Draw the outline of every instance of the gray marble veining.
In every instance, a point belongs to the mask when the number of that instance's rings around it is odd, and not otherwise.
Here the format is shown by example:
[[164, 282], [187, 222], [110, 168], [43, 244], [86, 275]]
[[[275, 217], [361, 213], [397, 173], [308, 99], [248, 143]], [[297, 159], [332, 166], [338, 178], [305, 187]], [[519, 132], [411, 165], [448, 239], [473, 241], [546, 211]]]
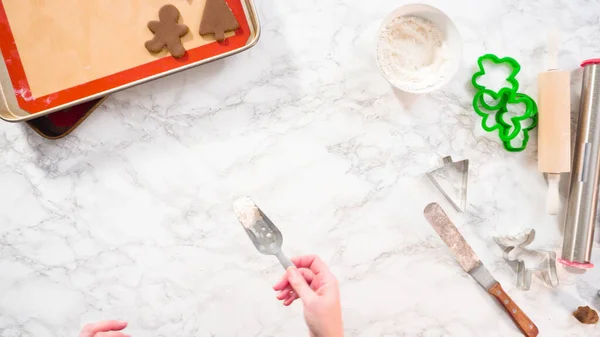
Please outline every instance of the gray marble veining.
[[[563, 39], [558, 65], [573, 72], [573, 112], [577, 111], [580, 77], [576, 71], [581, 60], [600, 56], [600, 2], [587, 0], [427, 1], [452, 16], [465, 41], [461, 71], [445, 89], [417, 98], [397, 93], [382, 77], [375, 62], [376, 31], [383, 17], [406, 1], [313, 0], [297, 1], [255, 0], [264, 26], [260, 42], [248, 52], [115, 94], [70, 136], [60, 141], [45, 141], [22, 125], [0, 123], [0, 337], [76, 336], [83, 323], [110, 318], [127, 320], [133, 336], [306, 336], [300, 305], [282, 308], [271, 288], [282, 272], [276, 259], [258, 254], [237, 222], [230, 205], [237, 197], [249, 194], [281, 229], [290, 255], [319, 253], [340, 279], [347, 336], [358, 337], [387, 336], [519, 336], [519, 332], [499, 306], [462, 269], [422, 216], [423, 207], [433, 200], [452, 210], [424, 175], [442, 155], [470, 159], [468, 211], [464, 215], [448, 212], [477, 254], [545, 336], [598, 336], [598, 328], [579, 324], [570, 314], [580, 305], [600, 306], [596, 293], [600, 283], [598, 268], [579, 276], [560, 270], [561, 287], [552, 290], [536, 279], [528, 293], [516, 290], [515, 276], [491, 237], [533, 227], [538, 235], [532, 246], [556, 251], [560, 249], [562, 223], [545, 212], [546, 183], [537, 170], [535, 138], [523, 154], [506, 153], [496, 139], [484, 133], [469, 106], [473, 95], [468, 83], [478, 56], [488, 52], [515, 57], [522, 64], [521, 91], [536, 98], [537, 74], [543, 70], [542, 56], [548, 28], [559, 27]], [[596, 247], [593, 260], [600, 258], [600, 249]]]

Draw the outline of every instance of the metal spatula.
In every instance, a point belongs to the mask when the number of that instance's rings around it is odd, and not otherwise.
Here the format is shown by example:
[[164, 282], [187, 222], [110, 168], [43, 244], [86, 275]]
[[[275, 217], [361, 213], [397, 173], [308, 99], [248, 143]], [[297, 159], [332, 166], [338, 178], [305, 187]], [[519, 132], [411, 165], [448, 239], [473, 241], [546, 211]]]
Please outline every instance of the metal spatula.
[[437, 203], [430, 203], [424, 210], [424, 216], [442, 240], [450, 249], [455, 256], [462, 268], [493, 296], [499, 301], [525, 336], [534, 337], [539, 333], [538, 329], [528, 316], [523, 312], [505, 292], [499, 283], [486, 268], [458, 230], [452, 221]]
[[234, 202], [233, 208], [240, 222], [243, 226], [248, 236], [258, 251], [263, 254], [276, 256], [284, 268], [286, 269], [294, 265], [281, 250], [283, 239], [281, 232], [273, 223], [254, 203], [249, 197], [243, 197]]

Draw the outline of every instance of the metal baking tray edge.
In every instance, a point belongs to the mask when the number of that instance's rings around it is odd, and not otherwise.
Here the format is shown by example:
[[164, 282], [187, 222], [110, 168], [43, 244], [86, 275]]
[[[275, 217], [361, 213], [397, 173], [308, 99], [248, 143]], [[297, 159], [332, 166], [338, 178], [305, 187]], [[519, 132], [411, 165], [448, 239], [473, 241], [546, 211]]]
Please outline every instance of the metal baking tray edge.
[[[251, 35], [248, 42], [243, 47], [190, 64], [138, 80], [112, 89], [96, 93], [96, 94], [49, 109], [34, 113], [30, 113], [20, 108], [10, 110], [10, 106], [19, 107], [4, 59], [0, 53], [0, 119], [9, 122], [22, 122], [47, 115], [53, 112], [57, 111], [98, 98], [147, 82], [179, 72], [217, 60], [231, 56], [244, 51], [256, 45], [261, 35], [261, 30], [259, 18], [253, 0], [243, 0], [244, 8], [250, 21], [249, 26], [251, 31]], [[4, 92], [10, 87], [10, 92]]]

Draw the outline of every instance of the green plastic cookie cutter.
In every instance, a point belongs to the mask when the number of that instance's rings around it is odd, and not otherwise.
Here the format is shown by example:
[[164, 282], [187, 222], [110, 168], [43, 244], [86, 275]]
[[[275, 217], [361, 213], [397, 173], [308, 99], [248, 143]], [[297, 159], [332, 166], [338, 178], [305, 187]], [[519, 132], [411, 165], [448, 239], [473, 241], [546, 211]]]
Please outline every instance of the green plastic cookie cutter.
[[[538, 107], [534, 100], [528, 95], [517, 92], [519, 88], [519, 83], [516, 78], [521, 68], [520, 64], [514, 59], [510, 57], [506, 57], [500, 58], [492, 54], [486, 54], [478, 58], [478, 71], [471, 77], [471, 82], [476, 91], [472, 104], [475, 112], [482, 117], [481, 127], [487, 132], [492, 132], [498, 130], [499, 137], [502, 142], [505, 149], [510, 152], [519, 152], [525, 149], [529, 140], [529, 132], [537, 126], [538, 119], [537, 118]], [[510, 85], [510, 87], [505, 87], [496, 92], [478, 83], [478, 81], [486, 72], [482, 62], [489, 61], [495, 65], [506, 64], [511, 68], [511, 72], [506, 80]], [[509, 123], [504, 120], [504, 115], [510, 112], [509, 105], [524, 104], [525, 110], [523, 114], [511, 117]], [[514, 147], [511, 142], [517, 138], [523, 130], [523, 139], [520, 146]], [[488, 122], [493, 112], [495, 125], [488, 126]], [[521, 123], [528, 120], [532, 121], [524, 128]], [[493, 102], [489, 103], [484, 97], [489, 96]]]
[[[513, 147], [511, 143], [518, 135], [519, 133], [518, 131], [513, 138], [509, 139], [502, 139], [502, 136], [500, 136], [504, 147], [507, 151], [512, 152], [519, 152], [524, 151], [526, 147], [530, 138], [529, 133], [532, 130], [537, 126], [538, 121], [537, 110], [537, 106], [533, 100], [527, 95], [521, 94], [527, 97], [535, 106], [535, 113], [530, 117], [531, 121], [530, 125], [526, 127], [522, 127], [519, 121], [518, 126], [523, 132], [523, 139], [520, 147]], [[501, 118], [497, 118], [497, 122], [503, 126], [506, 131], [510, 130], [511, 125], [507, 123]], [[502, 115], [508, 112], [506, 108], [502, 108], [496, 115]]]
[[[487, 132], [492, 132], [498, 130], [500, 140], [504, 142], [509, 142], [518, 136], [522, 130], [527, 133], [537, 125], [537, 106], [534, 100], [527, 95], [514, 92], [507, 88], [502, 88], [499, 93], [493, 91], [488, 89], [481, 90], [476, 93], [473, 100], [473, 106], [474, 110], [482, 119], [481, 126]], [[514, 116], [510, 118], [512, 125], [505, 122], [503, 118], [505, 114], [509, 112], [508, 106], [511, 104], [524, 104], [525, 108], [525, 112], [521, 115]], [[493, 111], [497, 111], [494, 117], [496, 123], [492, 126], [488, 126], [489, 117]], [[529, 127], [523, 129], [521, 123], [531, 118], [535, 118]], [[483, 97], [486, 95], [498, 102], [493, 105], [488, 104]], [[481, 109], [480, 105], [485, 109], [491, 112], [486, 112]]]
[[499, 58], [499, 57], [493, 54], [486, 54], [479, 57], [477, 61], [478, 66], [478, 70], [472, 77], [471, 81], [474, 88], [478, 91], [486, 89], [486, 87], [478, 83], [480, 77], [486, 74], [483, 62], [487, 60], [496, 65], [506, 64], [511, 68], [511, 72], [506, 79], [507, 82], [511, 84], [510, 88], [513, 92], [517, 92], [519, 88], [519, 83], [516, 78], [521, 69], [520, 65], [514, 58], [508, 57]]

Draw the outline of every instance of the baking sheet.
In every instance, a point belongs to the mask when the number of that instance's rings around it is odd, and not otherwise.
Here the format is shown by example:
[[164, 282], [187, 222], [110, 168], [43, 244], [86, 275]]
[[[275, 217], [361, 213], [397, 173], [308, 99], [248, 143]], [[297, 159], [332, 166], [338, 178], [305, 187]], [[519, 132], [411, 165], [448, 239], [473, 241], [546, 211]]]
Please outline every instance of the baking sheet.
[[93, 112], [98, 108], [107, 97], [101, 97], [66, 109], [57, 111], [51, 114], [33, 119], [26, 122], [33, 130], [41, 136], [48, 139], [54, 140], [62, 138], [68, 135], [84, 121]]
[[[32, 114], [47, 113], [148, 80], [171, 73], [175, 70], [194, 66], [241, 50], [256, 43], [258, 23], [252, 2], [240, 0], [226, 0], [242, 28], [227, 34], [228, 38], [222, 42], [216, 42], [212, 36], [199, 36], [198, 31], [206, 0], [170, 0], [181, 12], [180, 23], [187, 24], [191, 31], [181, 39], [188, 52], [182, 59], [174, 59], [166, 51], [156, 54], [148, 53], [143, 44], [154, 36], [146, 26], [148, 21], [158, 20], [158, 10], [167, 3], [162, 0], [1, 0], [0, 5], [0, 45], [8, 78], [0, 78], [4, 102], [4, 109], [14, 112], [15, 108], [11, 101], [11, 90], [19, 108]], [[6, 111], [0, 111], [0, 116], [8, 120]], [[12, 88], [7, 87], [9, 82]]]

